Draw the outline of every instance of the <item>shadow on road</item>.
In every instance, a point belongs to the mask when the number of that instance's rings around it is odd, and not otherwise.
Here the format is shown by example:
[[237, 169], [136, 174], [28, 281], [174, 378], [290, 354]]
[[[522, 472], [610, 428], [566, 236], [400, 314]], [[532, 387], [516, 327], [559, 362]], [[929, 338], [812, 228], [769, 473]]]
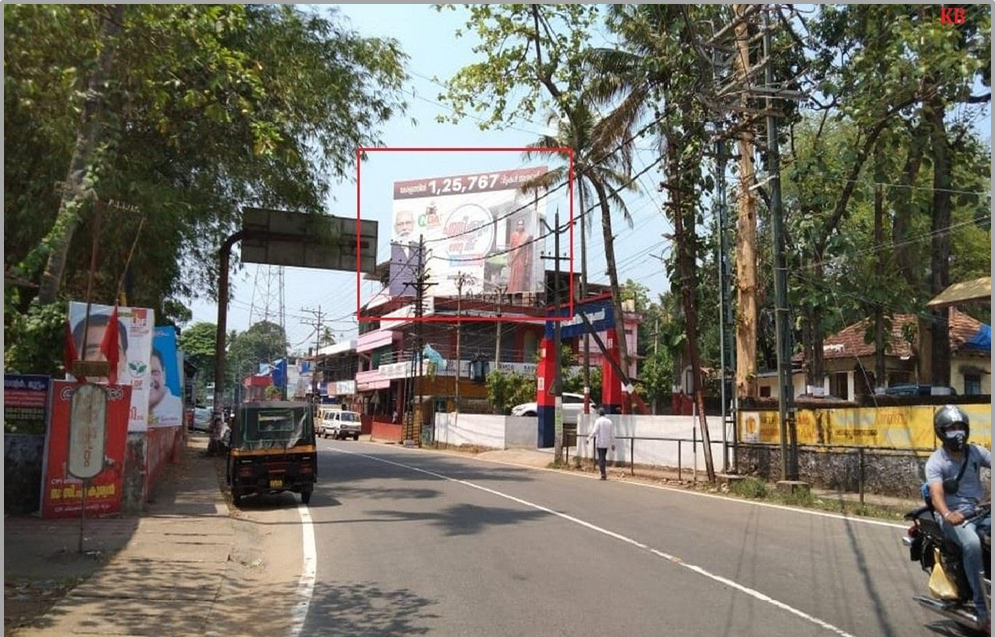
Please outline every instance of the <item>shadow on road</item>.
[[385, 590], [371, 583], [352, 583], [337, 585], [333, 583], [319, 583], [315, 587], [303, 635], [347, 635], [351, 637], [394, 635], [425, 635], [432, 629], [426, 622], [441, 618], [429, 610], [436, 602], [416, 595], [407, 589]]
[[530, 509], [526, 510], [505, 508], [483, 507], [466, 504], [458, 504], [437, 512], [410, 512], [391, 510], [368, 511], [377, 518], [365, 522], [376, 521], [391, 522], [428, 521], [449, 536], [470, 535], [479, 533], [488, 527], [508, 525], [531, 521], [548, 516], [546, 512]]

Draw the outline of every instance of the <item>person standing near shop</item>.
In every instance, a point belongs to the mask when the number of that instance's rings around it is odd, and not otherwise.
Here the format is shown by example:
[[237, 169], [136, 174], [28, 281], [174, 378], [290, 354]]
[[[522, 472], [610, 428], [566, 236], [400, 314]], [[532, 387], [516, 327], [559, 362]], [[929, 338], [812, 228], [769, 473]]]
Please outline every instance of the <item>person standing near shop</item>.
[[604, 408], [598, 410], [599, 416], [595, 422], [592, 430], [588, 436], [588, 443], [594, 442], [597, 453], [597, 457], [602, 481], [607, 479], [606, 468], [607, 453], [609, 448], [613, 451], [615, 450], [615, 444], [614, 425], [611, 419], [606, 416]]

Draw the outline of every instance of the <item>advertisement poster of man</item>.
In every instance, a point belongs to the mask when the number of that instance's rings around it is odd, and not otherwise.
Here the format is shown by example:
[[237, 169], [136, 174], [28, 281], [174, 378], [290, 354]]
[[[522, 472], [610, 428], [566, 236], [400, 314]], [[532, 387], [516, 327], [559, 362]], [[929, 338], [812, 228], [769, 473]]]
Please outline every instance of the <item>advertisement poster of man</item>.
[[149, 380], [148, 401], [149, 415], [148, 420], [149, 426], [177, 426], [181, 424], [183, 415], [182, 384], [178, 361], [175, 329], [170, 326], [157, 326], [155, 330], [149, 368]]
[[[131, 386], [131, 406], [128, 430], [135, 432], [146, 431], [148, 424], [150, 365], [153, 335], [154, 311], [147, 308], [135, 308], [118, 306], [118, 363], [117, 384]], [[86, 321], [86, 302], [70, 302], [69, 307], [69, 320], [77, 350], [83, 360], [107, 360], [101, 349], [101, 344], [114, 308], [110, 306], [91, 304], [88, 325]], [[107, 383], [107, 378], [87, 378], [92, 382]], [[83, 344], [85, 324], [86, 328], [85, 349]], [[67, 374], [67, 379], [76, 380], [71, 374]]]
[[[41, 515], [43, 519], [78, 517], [81, 511], [82, 481], [69, 475], [68, 470], [70, 420], [72, 396], [79, 384], [73, 381], [53, 381], [51, 416], [45, 450], [42, 489]], [[132, 400], [131, 387], [126, 385], [106, 385], [107, 398], [103, 471], [89, 481], [86, 502], [87, 516], [109, 515], [120, 511], [125, 453]]]
[[405, 296], [413, 296], [416, 292], [410, 284], [416, 276], [418, 265], [418, 257], [419, 237], [415, 232], [415, 215], [412, 209], [402, 208], [394, 212], [393, 234], [391, 240], [391, 256], [389, 293], [392, 297]]
[[463, 295], [504, 293], [518, 296], [539, 291], [541, 278], [536, 271], [541, 263], [538, 257], [544, 242], [535, 240], [541, 218], [545, 216], [546, 198], [543, 192], [522, 193], [522, 185], [548, 172], [545, 166], [477, 174], [409, 180], [394, 183], [393, 229], [391, 251], [390, 296], [413, 296], [414, 288], [405, 284], [413, 279], [417, 270], [417, 248], [419, 236], [423, 237], [425, 246], [424, 268], [435, 295], [456, 296], [459, 274], [469, 275], [463, 286]]

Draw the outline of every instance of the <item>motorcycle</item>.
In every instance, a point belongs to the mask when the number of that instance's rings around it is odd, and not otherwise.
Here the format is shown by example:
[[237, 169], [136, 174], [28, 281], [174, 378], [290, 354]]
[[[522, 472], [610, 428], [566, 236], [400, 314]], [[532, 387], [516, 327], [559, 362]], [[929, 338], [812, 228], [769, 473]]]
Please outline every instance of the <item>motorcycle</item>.
[[[954, 542], [946, 537], [930, 506], [924, 506], [908, 513], [904, 517], [913, 523], [901, 541], [910, 549], [910, 560], [919, 562], [925, 573], [932, 574], [938, 548], [942, 567], [949, 579], [956, 584], [957, 599], [937, 599], [931, 596], [917, 595], [912, 598], [922, 606], [951, 620], [969, 631], [983, 631], [985, 626], [980, 624], [974, 610], [971, 589], [963, 568], [960, 547]], [[981, 536], [985, 570], [983, 582], [986, 590], [986, 604], [990, 610], [991, 571], [990, 534]], [[968, 520], [980, 518], [991, 513], [991, 502], [979, 506], [976, 515]]]

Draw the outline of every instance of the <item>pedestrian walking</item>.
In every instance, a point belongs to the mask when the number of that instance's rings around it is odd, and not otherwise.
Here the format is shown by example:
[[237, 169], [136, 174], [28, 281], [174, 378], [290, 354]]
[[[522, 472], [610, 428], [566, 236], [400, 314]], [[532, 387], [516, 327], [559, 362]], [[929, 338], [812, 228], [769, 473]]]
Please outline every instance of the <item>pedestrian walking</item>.
[[614, 452], [615, 446], [614, 424], [605, 414], [604, 407], [598, 410], [599, 415], [594, 424], [594, 426], [587, 439], [589, 444], [593, 441], [595, 444], [601, 476], [601, 480], [607, 480], [606, 467], [607, 452], [609, 448]]

